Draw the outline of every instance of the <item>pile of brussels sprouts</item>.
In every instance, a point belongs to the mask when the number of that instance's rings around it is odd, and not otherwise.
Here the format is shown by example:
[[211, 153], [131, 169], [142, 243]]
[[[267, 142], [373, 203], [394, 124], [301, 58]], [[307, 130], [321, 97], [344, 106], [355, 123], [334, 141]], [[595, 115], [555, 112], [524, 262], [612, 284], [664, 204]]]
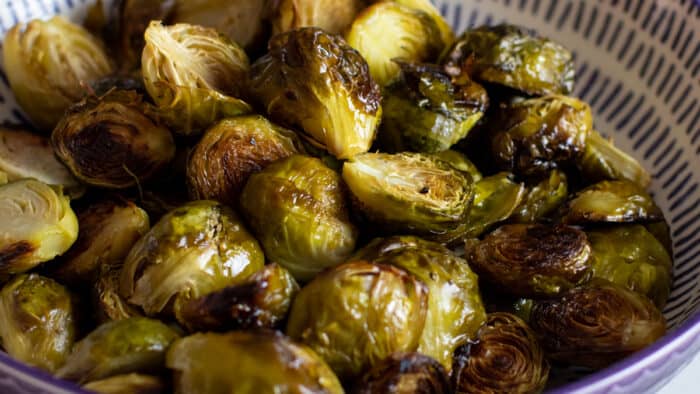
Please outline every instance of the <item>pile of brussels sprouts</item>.
[[0, 337], [4, 350], [14, 358], [100, 393], [502, 393], [538, 393], [559, 364], [599, 369], [651, 344], [665, 333], [664, 308], [672, 278], [671, 244], [665, 218], [646, 190], [652, 178], [639, 164], [594, 129], [590, 106], [569, 95], [574, 87], [573, 55], [559, 44], [515, 26], [477, 27], [456, 37], [428, 0], [120, 1], [108, 11], [92, 8], [84, 28], [59, 17], [17, 25], [7, 33], [3, 46], [6, 76], [32, 126], [0, 128]]

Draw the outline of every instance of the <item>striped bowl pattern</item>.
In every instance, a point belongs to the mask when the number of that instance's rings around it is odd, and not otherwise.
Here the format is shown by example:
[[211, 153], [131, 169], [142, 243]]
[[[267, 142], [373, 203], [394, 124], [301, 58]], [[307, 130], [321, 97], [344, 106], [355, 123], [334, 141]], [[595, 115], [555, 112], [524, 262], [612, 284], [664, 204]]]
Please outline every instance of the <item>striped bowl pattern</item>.
[[[669, 334], [650, 347], [602, 371], [587, 376], [575, 369], [565, 370], [561, 381], [554, 382], [551, 392], [572, 393], [636, 393], [653, 392], [670, 380], [700, 349], [700, 105], [700, 6], [690, 0], [433, 0], [458, 33], [470, 26], [508, 22], [532, 28], [574, 50], [577, 69], [576, 95], [590, 103], [596, 116], [597, 129], [615, 138], [618, 145], [638, 158], [654, 175], [652, 191], [671, 224], [675, 253], [674, 284], [668, 304], [664, 312], [669, 324]], [[71, 393], [82, 392], [70, 383], [55, 380], [48, 375], [19, 363], [0, 352], [0, 393]], [[84, 16], [89, 0], [0, 0], [0, 37], [17, 22], [61, 13], [79, 21]], [[0, 122], [22, 123], [26, 120], [12, 97], [6, 78], [0, 67]]]

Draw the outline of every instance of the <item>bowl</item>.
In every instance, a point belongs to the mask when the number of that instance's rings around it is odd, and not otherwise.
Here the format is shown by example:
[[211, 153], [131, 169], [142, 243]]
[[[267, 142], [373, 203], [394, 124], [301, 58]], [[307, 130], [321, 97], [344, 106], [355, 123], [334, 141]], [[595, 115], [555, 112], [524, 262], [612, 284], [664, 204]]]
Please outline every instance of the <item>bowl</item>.
[[[564, 44], [574, 52], [577, 70], [575, 94], [591, 104], [597, 129], [615, 138], [616, 144], [640, 160], [654, 175], [651, 190], [667, 217], [671, 228], [675, 254], [674, 283], [668, 304], [664, 311], [669, 327], [669, 333], [654, 345], [592, 375], [576, 369], [557, 371], [561, 378], [551, 384], [550, 392], [573, 393], [635, 393], [654, 392], [669, 381], [700, 349], [700, 26], [700, 5], [691, 0], [627, 0], [623, 1], [541, 0], [433, 0], [458, 33], [470, 26], [506, 22], [523, 25]], [[76, 386], [18, 362], [0, 352], [0, 393], [86, 393]], [[0, 38], [16, 22], [62, 14], [74, 20], [82, 20], [92, 0], [25, 0], [3, 2], [0, 6]], [[5, 76], [0, 68], [0, 122], [22, 123], [25, 119], [15, 102]]]

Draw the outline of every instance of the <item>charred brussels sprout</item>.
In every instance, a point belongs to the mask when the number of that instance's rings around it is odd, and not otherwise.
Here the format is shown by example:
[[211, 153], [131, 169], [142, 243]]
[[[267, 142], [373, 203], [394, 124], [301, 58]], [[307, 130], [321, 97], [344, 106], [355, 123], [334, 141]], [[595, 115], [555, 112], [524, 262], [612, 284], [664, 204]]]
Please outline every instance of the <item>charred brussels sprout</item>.
[[216, 394], [224, 392], [232, 394], [267, 393], [274, 392], [296, 394], [312, 393], [335, 394], [342, 394], [343, 390], [338, 379], [324, 361], [309, 348], [296, 344], [281, 334], [270, 331], [236, 331], [224, 334], [209, 333], [193, 335], [176, 341], [167, 353], [167, 366], [175, 372], [174, 386], [176, 393], [189, 394]]
[[0, 276], [15, 274], [25, 272], [44, 262], [49, 261], [68, 250], [78, 237], [78, 220], [70, 205], [69, 199], [62, 192], [36, 180], [21, 180], [0, 186], [0, 246]]
[[303, 28], [273, 37], [269, 44], [269, 53], [257, 60], [251, 68], [250, 90], [274, 120], [286, 126], [301, 130], [311, 143], [327, 150], [339, 159], [346, 159], [368, 151], [374, 139], [381, 115], [381, 98], [379, 88], [370, 76], [366, 61], [340, 37], [330, 35], [317, 28]]
[[138, 308], [128, 303], [119, 293], [119, 287], [120, 273], [123, 263], [116, 265], [103, 265], [99, 268], [99, 272], [91, 294], [95, 317], [99, 323], [105, 323], [110, 321], [128, 319], [128, 318], [142, 316], [143, 314]]
[[503, 291], [518, 296], [529, 297], [557, 295], [586, 279], [591, 267], [590, 256], [591, 248], [585, 234], [581, 231], [565, 225], [549, 226], [537, 224], [532, 225], [514, 224], [500, 227], [468, 251], [468, 260], [472, 268], [484, 279], [496, 285]]
[[673, 261], [661, 243], [641, 225], [625, 225], [617, 227], [608, 228], [588, 232], [587, 235], [592, 247], [592, 270], [593, 276], [605, 279], [649, 297], [659, 309], [663, 308], [670, 292]]
[[133, 91], [114, 91], [102, 97], [89, 97], [71, 107], [52, 133], [51, 140], [58, 158], [83, 182], [93, 186], [118, 189], [129, 188], [152, 177], [167, 165], [175, 156], [175, 145], [170, 131], [156, 123], [144, 113], [146, 107], [140, 95]]
[[403, 270], [387, 265], [377, 265], [364, 262], [356, 262], [341, 265], [320, 274], [299, 292], [293, 303], [286, 331], [289, 336], [309, 346], [325, 360], [341, 379], [354, 377], [396, 352], [411, 352], [417, 350], [424, 327], [428, 306], [428, 289], [425, 284]]
[[363, 376], [362, 380], [351, 392], [355, 394], [374, 394], [381, 393], [404, 394], [448, 394], [452, 392], [447, 374], [441, 364], [431, 358], [419, 353], [399, 353], [392, 355], [375, 366]]
[[25, 25], [20, 23], [7, 32], [3, 45], [4, 69], [15, 97], [22, 108], [39, 128], [45, 131], [51, 131], [61, 118], [65, 110], [75, 102], [81, 99], [85, 91], [81, 83], [88, 83], [112, 73], [113, 68], [100, 42], [87, 31], [61, 17], [54, 17], [48, 21], [34, 20]]
[[454, 43], [455, 35], [452, 29], [445, 19], [442, 16], [440, 12], [433, 4], [430, 0], [382, 0], [385, 1], [392, 1], [395, 3], [411, 8], [423, 11], [429, 15], [435, 22], [440, 31], [443, 43], [446, 47]]
[[436, 153], [435, 156], [444, 161], [448, 163], [453, 167], [463, 172], [469, 173], [471, 175], [473, 182], [479, 182], [483, 177], [476, 165], [471, 162], [465, 155], [457, 151], [453, 150], [446, 150], [441, 152]]
[[638, 185], [627, 181], [604, 181], [588, 187], [577, 193], [566, 205], [563, 210], [562, 222], [572, 224], [599, 223], [641, 222], [663, 220], [663, 214], [650, 195]]
[[544, 352], [531, 328], [521, 319], [509, 313], [494, 313], [489, 315], [485, 325], [479, 330], [478, 337], [475, 341], [465, 344], [456, 351], [454, 359], [454, 371], [452, 377], [456, 393], [509, 393], [528, 394], [541, 392], [547, 383], [550, 367], [544, 356]]
[[166, 393], [166, 383], [160, 378], [152, 376], [136, 374], [133, 374], [119, 375], [91, 382], [83, 386], [83, 389], [100, 394], [162, 394]]
[[521, 223], [535, 223], [545, 218], [552, 213], [557, 211], [558, 208], [565, 203], [568, 195], [568, 184], [566, 174], [559, 170], [554, 170], [550, 172], [549, 176], [534, 184], [527, 187], [524, 199], [511, 218], [514, 222]]
[[498, 124], [493, 126], [496, 130], [492, 140], [492, 151], [494, 159], [501, 168], [522, 175], [536, 175], [544, 173], [562, 164], [568, 164], [578, 157], [584, 150], [587, 138], [592, 128], [592, 117], [590, 107], [581, 101], [573, 98], [562, 96], [547, 96], [541, 98], [527, 99], [502, 107], [500, 113]]
[[296, 155], [272, 164], [261, 172], [251, 176], [241, 196], [241, 204], [244, 214], [261, 243], [268, 258], [289, 269], [294, 276], [301, 281], [307, 281], [323, 269], [346, 261], [355, 248], [358, 231], [350, 221], [341, 178], [339, 174], [324, 165], [320, 159]]
[[352, 23], [358, 13], [367, 6], [370, 0], [346, 0], [342, 1], [332, 0], [274, 0], [271, 17], [273, 35], [304, 27], [317, 27], [332, 34], [343, 34]]
[[616, 147], [613, 142], [604, 138], [596, 131], [591, 131], [586, 142], [586, 146], [582, 155], [577, 158], [577, 165], [587, 180], [595, 182], [606, 180], [626, 180], [637, 184], [643, 188], [647, 188], [651, 182], [651, 175], [643, 168], [639, 162], [629, 155]]
[[263, 267], [264, 256], [257, 242], [246, 230], [236, 214], [229, 208], [211, 201], [195, 201], [178, 208], [164, 216], [150, 231], [135, 244], [126, 259], [120, 275], [120, 292], [130, 303], [142, 307], [148, 316], [163, 312], [167, 314], [173, 301], [183, 302], [243, 281]]
[[475, 183], [475, 195], [472, 208], [469, 213], [467, 224], [468, 229], [465, 235], [468, 237], [478, 237], [494, 225], [507, 219], [512, 215], [522, 202], [524, 198], [526, 190], [522, 184], [516, 183], [511, 180], [512, 175], [508, 173], [501, 173], [483, 179]]
[[189, 157], [187, 167], [187, 176], [190, 194], [193, 199], [214, 199], [233, 206], [238, 202], [240, 193], [250, 175], [261, 170], [276, 160], [298, 153], [303, 150], [301, 142], [293, 132], [275, 125], [263, 117], [255, 115], [222, 120], [207, 131]]
[[649, 345], [665, 334], [665, 321], [663, 316], [647, 298], [639, 294], [603, 280], [596, 280], [586, 286], [573, 289], [564, 294], [561, 298], [536, 302], [532, 309], [530, 322], [548, 356], [554, 360], [592, 368], [602, 368]]
[[64, 366], [57, 371], [57, 377], [84, 383], [109, 377], [134, 372], [157, 372], [164, 368], [165, 354], [172, 342], [179, 338], [179, 334], [170, 327], [159, 321], [142, 317], [133, 318], [106, 323], [100, 326], [83, 339], [76, 343]]
[[164, 26], [159, 22], [153, 21], [146, 30], [145, 37], [146, 44], [142, 56], [142, 71], [146, 88], [158, 107], [159, 113], [175, 131], [187, 135], [198, 133], [219, 119], [251, 112], [251, 106], [239, 99], [249, 67], [248, 57], [238, 45], [213, 29], [187, 24]]
[[574, 84], [575, 70], [571, 52], [562, 46], [547, 39], [533, 36], [523, 28], [509, 25], [485, 26], [464, 32], [449, 50], [443, 60], [448, 71], [453, 75], [466, 74], [473, 76], [478, 80], [506, 86], [533, 95], [558, 94], [568, 94], [572, 92]]
[[379, 140], [383, 150], [397, 152], [408, 150], [421, 152], [434, 153], [446, 150], [465, 137], [481, 118], [488, 104], [488, 97], [485, 89], [476, 83], [467, 80], [462, 83], [454, 83], [438, 66], [425, 64], [414, 64], [398, 62], [401, 68], [400, 79], [388, 86], [384, 91], [382, 125], [379, 132]]
[[0, 290], [0, 336], [4, 350], [12, 357], [53, 373], [62, 366], [71, 350], [75, 337], [76, 325], [70, 292], [53, 280], [34, 274], [17, 276]]

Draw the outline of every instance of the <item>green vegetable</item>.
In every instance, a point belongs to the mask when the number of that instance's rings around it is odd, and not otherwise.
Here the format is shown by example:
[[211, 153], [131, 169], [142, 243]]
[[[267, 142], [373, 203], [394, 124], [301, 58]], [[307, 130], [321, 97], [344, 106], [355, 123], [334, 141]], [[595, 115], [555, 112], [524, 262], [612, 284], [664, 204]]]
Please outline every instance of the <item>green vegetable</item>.
[[332, 0], [277, 0], [272, 2], [272, 13], [271, 18], [273, 35], [274, 35], [305, 27], [316, 27], [332, 34], [341, 34], [349, 28], [356, 16], [372, 0], [346, 0], [342, 1]]
[[516, 210], [521, 204], [526, 194], [526, 188], [521, 184], [511, 181], [512, 175], [508, 173], [499, 173], [499, 174], [484, 178], [475, 184], [475, 197], [468, 218], [466, 236], [471, 237], [476, 237], [481, 235], [494, 225], [507, 219], [513, 215]]
[[538, 182], [527, 187], [524, 199], [511, 217], [512, 221], [519, 223], [535, 223], [543, 220], [556, 211], [560, 206], [564, 204], [568, 196], [568, 184], [566, 174], [559, 170], [552, 170], [549, 175]]
[[577, 160], [577, 165], [587, 180], [595, 182], [606, 180], [626, 180], [637, 184], [643, 188], [648, 188], [651, 182], [651, 176], [641, 165], [638, 161], [621, 150], [614, 146], [613, 142], [604, 138], [597, 132], [593, 130], [589, 134], [584, 152]]
[[84, 389], [100, 394], [162, 394], [166, 393], [166, 385], [163, 379], [147, 375], [133, 374], [125, 374], [111, 377], [104, 379], [91, 382], [83, 386]]
[[448, 394], [452, 392], [447, 374], [441, 364], [431, 358], [419, 353], [398, 353], [392, 355], [364, 374], [360, 383], [356, 384], [352, 392], [358, 394], [392, 393], [397, 394]]

